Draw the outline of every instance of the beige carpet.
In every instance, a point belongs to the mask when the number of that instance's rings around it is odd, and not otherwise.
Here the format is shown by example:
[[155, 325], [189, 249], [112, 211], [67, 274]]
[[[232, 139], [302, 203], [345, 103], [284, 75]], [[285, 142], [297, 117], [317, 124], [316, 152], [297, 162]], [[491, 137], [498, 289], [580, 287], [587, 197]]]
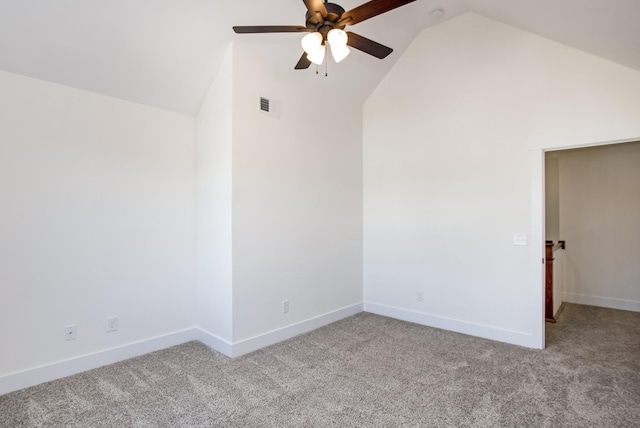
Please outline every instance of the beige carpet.
[[232, 361], [199, 343], [193, 342], [0, 397], [0, 427], [185, 427], [189, 426], [254, 427], [442, 427], [464, 426], [491, 427], [640, 427], [640, 313], [568, 304], [557, 324], [547, 324], [547, 350], [537, 351], [443, 331], [364, 313]]

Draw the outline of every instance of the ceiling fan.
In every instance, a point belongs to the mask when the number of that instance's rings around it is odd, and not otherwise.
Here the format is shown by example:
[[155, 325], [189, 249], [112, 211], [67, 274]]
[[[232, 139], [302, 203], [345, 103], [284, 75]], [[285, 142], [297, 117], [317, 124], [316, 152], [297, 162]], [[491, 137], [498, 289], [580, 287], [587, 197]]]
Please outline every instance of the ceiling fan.
[[353, 25], [410, 3], [416, 0], [372, 0], [346, 12], [341, 6], [321, 0], [303, 0], [307, 9], [305, 26], [234, 26], [233, 30], [238, 34], [259, 33], [272, 33], [305, 32], [310, 33], [302, 38], [302, 45], [304, 52], [294, 69], [307, 69], [312, 63], [320, 65], [324, 62], [327, 41], [336, 63], [342, 60], [350, 53], [349, 46], [383, 60], [393, 49], [352, 32], [345, 32], [344, 28], [349, 25]]

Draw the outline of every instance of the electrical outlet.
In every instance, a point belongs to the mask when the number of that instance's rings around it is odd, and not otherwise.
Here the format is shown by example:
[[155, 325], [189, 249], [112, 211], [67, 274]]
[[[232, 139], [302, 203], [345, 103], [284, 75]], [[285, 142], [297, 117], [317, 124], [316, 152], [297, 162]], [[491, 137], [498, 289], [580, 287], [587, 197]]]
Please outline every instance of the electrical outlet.
[[107, 332], [111, 332], [119, 330], [118, 329], [118, 317], [116, 316], [112, 316], [114, 317], [108, 317], [107, 320]]
[[284, 314], [289, 312], [289, 302], [288, 300], [284, 300], [283, 302], [282, 300], [282, 313]]
[[72, 325], [68, 325], [64, 327], [64, 340], [66, 341], [71, 340], [75, 340], [76, 338], [76, 325], [74, 324]]
[[419, 302], [423, 302], [424, 300], [424, 293], [421, 291], [417, 291], [416, 294], [416, 300]]

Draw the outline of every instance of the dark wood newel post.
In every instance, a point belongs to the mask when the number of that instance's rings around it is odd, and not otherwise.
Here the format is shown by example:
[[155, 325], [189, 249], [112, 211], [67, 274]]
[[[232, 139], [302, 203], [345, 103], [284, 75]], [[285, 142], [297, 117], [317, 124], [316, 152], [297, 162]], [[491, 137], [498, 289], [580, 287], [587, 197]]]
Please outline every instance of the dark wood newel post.
[[553, 241], [546, 241], [545, 252], [545, 317], [547, 321], [555, 322], [553, 311], [553, 248], [554, 246]]

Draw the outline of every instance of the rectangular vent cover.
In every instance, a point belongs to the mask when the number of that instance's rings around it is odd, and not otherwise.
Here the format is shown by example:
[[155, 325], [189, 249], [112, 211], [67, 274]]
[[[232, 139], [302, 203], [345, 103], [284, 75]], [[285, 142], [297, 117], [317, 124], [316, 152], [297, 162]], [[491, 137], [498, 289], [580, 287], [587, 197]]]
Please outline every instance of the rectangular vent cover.
[[280, 118], [280, 102], [272, 97], [262, 94], [258, 96], [257, 110], [261, 113], [268, 115], [275, 118]]
[[270, 107], [269, 101], [270, 100], [263, 97], [260, 97], [260, 110], [265, 112], [269, 112], [270, 111], [269, 107]]

